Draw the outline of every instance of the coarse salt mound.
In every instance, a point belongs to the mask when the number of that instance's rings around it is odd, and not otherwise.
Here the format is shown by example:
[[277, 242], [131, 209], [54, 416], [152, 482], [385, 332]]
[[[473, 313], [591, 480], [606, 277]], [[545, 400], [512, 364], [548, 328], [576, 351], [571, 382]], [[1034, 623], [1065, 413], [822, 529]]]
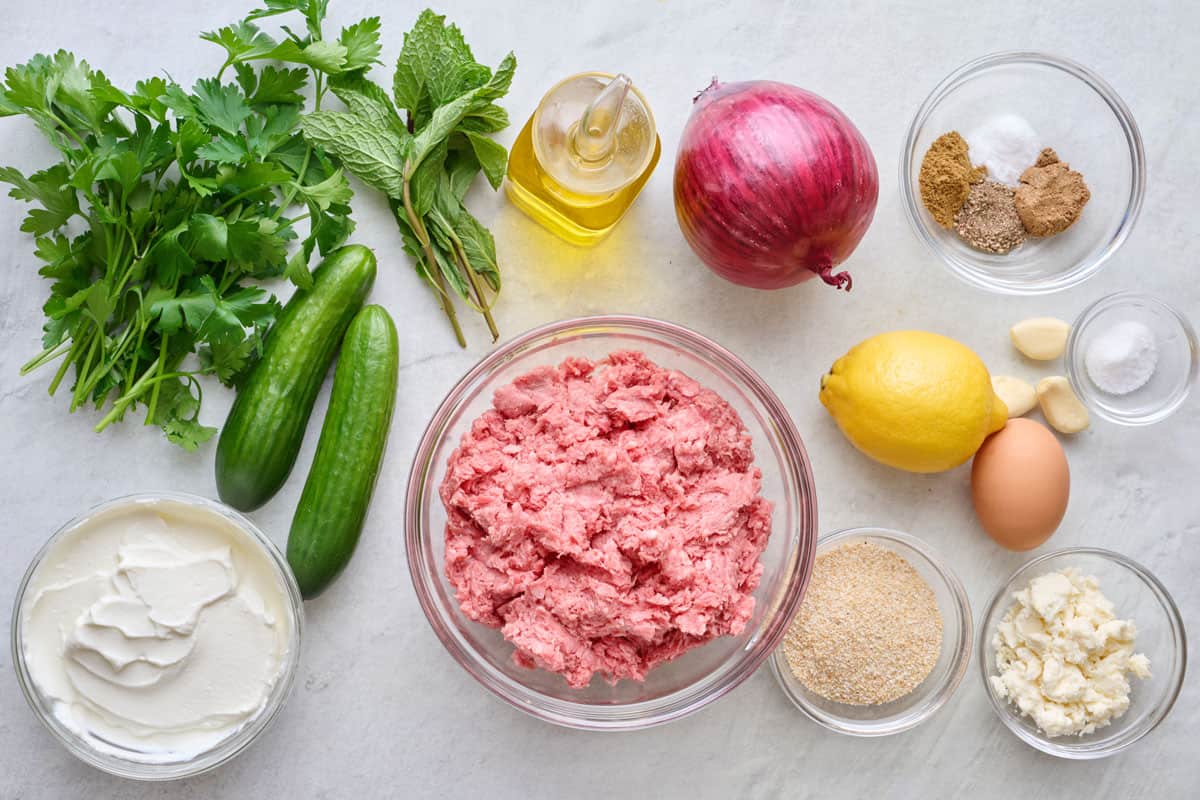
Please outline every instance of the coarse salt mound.
[[597, 673], [611, 682], [624, 678], [643, 680], [650, 669], [719, 636], [740, 634], [754, 612], [754, 592], [763, 570], [759, 560], [770, 535], [771, 504], [760, 495], [761, 473], [754, 465], [750, 437], [736, 411], [723, 399], [684, 374], [660, 367], [638, 352], [621, 351], [598, 363], [574, 357], [555, 367], [537, 367], [494, 393], [493, 407], [477, 419], [450, 458], [440, 492], [447, 511], [445, 569], [463, 612], [471, 619], [497, 629], [515, 646], [515, 663], [561, 673], [571, 687], [585, 687]]

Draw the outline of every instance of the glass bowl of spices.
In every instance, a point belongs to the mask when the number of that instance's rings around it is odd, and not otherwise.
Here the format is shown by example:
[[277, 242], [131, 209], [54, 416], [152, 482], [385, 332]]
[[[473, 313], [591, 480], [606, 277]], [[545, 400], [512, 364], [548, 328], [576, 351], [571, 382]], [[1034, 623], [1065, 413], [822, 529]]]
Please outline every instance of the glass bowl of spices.
[[1100, 417], [1122, 425], [1139, 426], [1159, 422], [1174, 413], [1186, 400], [1200, 368], [1200, 345], [1191, 323], [1178, 311], [1155, 296], [1134, 292], [1121, 292], [1101, 298], [1083, 311], [1072, 326], [1068, 339], [1065, 360], [1068, 377], [1083, 402]]
[[914, 115], [903, 146], [899, 178], [906, 211], [917, 237], [960, 279], [978, 288], [1009, 295], [1041, 295], [1072, 287], [1094, 275], [1125, 241], [1139, 214], [1144, 193], [1145, 169], [1142, 139], [1130, 111], [1111, 86], [1089, 69], [1069, 60], [1039, 52], [1001, 52], [970, 61], [940, 82]]
[[1080, 760], [1104, 758], [1130, 747], [1159, 725], [1174, 706], [1185, 676], [1187, 657], [1186, 636], [1180, 612], [1165, 587], [1143, 566], [1118, 553], [1101, 548], [1064, 548], [1029, 560], [997, 590], [983, 614], [977, 648], [980, 672], [990, 703], [1006, 727], [1028, 745], [1056, 757]]
[[786, 696], [809, 718], [835, 732], [862, 737], [884, 736], [911, 729], [928, 719], [951, 699], [966, 671], [973, 639], [972, 616], [965, 589], [941, 556], [918, 538], [896, 530], [868, 527], [838, 531], [819, 538], [813, 573], [803, 602], [771, 660], [772, 669]]

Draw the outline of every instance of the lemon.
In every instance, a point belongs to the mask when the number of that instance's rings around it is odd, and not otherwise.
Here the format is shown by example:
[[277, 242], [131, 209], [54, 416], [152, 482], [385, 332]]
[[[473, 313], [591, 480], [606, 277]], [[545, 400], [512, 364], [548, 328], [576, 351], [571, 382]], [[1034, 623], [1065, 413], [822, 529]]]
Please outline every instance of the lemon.
[[846, 437], [864, 454], [891, 467], [923, 474], [947, 470], [968, 461], [988, 435], [1003, 428], [1008, 418], [1005, 404], [995, 395], [987, 368], [972, 350], [951, 338], [924, 331], [898, 331], [877, 335], [858, 344], [837, 361], [821, 381], [820, 399]]

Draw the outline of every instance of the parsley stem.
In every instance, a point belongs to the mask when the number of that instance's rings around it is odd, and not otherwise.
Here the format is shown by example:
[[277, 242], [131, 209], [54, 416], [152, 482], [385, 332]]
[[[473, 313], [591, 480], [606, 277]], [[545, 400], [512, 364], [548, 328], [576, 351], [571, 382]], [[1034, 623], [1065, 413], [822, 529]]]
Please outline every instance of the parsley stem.
[[306, 176], [312, 153], [312, 147], [308, 144], [305, 151], [305, 156], [302, 162], [300, 170], [295, 181], [289, 189], [288, 193], [271, 219], [274, 221], [278, 221], [283, 213], [292, 205], [293, 200]]
[[92, 366], [99, 352], [103, 351], [103, 335], [92, 336], [90, 346], [82, 366], [77, 373], [77, 378], [69, 411], [74, 412], [86, 401], [88, 386], [93, 375]]
[[47, 348], [24, 364], [20, 369], [20, 375], [25, 375], [34, 370], [52, 361], [61, 356], [71, 348], [72, 342], [69, 340], [65, 340], [53, 347]]
[[249, 188], [231, 197], [219, 206], [213, 213], [214, 216], [220, 215], [236, 202], [243, 199], [248, 196], [263, 191], [262, 185]]
[[[156, 371], [161, 374], [165, 369], [166, 360], [169, 338], [169, 334], [164, 332], [161, 337], [161, 341], [159, 358], [147, 371], [147, 375], [152, 374]], [[153, 423], [159, 394], [159, 388], [161, 384], [156, 382], [151, 395], [150, 401], [147, 405], [147, 415], [144, 424], [149, 425]], [[133, 389], [137, 390], [137, 383]]]
[[[180, 378], [186, 378], [199, 392], [200, 386], [194, 377], [194, 373], [183, 371], [176, 371], [159, 374], [153, 374], [157, 366], [153, 366], [134, 384], [133, 388], [115, 401], [113, 407], [107, 415], [95, 426], [94, 431], [98, 433], [122, 417], [126, 409], [148, 388], [153, 387], [153, 394], [156, 394], [163, 381]], [[149, 425], [153, 422], [149, 420], [145, 424]], [[202, 370], [201, 374], [208, 374]]]
[[134, 329], [131, 324], [126, 329], [120, 341], [109, 358], [102, 363], [99, 369], [94, 371], [84, 386], [84, 396], [91, 393], [95, 387], [114, 367], [119, 359], [128, 349], [133, 340]]
[[48, 111], [48, 115], [57, 125], [77, 143], [82, 150], [90, 153], [90, 150], [82, 139], [68, 123], [52, 111]]
[[[48, 388], [48, 392], [51, 396], [55, 394], [69, 367], [76, 362], [79, 352], [86, 342], [88, 334], [93, 330], [89, 327], [72, 333], [72, 347], [57, 371]], [[77, 325], [76, 328], [86, 328], [82, 325]]]

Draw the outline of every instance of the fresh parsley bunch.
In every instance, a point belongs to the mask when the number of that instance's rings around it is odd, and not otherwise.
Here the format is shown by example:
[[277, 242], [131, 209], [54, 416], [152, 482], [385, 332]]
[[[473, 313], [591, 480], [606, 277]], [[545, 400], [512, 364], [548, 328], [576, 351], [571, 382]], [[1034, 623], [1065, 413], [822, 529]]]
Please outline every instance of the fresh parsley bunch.
[[[201, 37], [225, 48], [227, 58], [215, 77], [198, 80], [190, 90], [160, 76], [138, 82], [131, 92], [118, 89], [101, 73], [63, 50], [8, 69], [0, 86], [0, 116], [26, 115], [61, 153], [61, 161], [27, 176], [10, 167], [0, 168], [0, 180], [12, 184], [11, 196], [36, 204], [20, 227], [34, 236], [41, 274], [53, 282], [47, 302], [42, 351], [22, 367], [22, 373], [58, 361], [49, 389], [52, 396], [71, 374], [71, 412], [88, 403], [108, 411], [96, 427], [98, 432], [139, 406], [145, 407], [145, 423], [161, 426], [168, 439], [192, 451], [216, 431], [197, 422], [202, 393], [198, 375], [214, 375], [227, 386], [235, 383], [260, 355], [264, 337], [280, 309], [276, 298], [252, 282], [285, 274], [302, 289], [312, 285], [307, 263], [315, 249], [324, 255], [344, 242], [354, 228], [348, 203], [353, 194], [338, 164], [298, 133], [310, 79], [318, 110], [331, 77], [363, 70], [379, 56], [377, 17], [343, 29], [336, 41], [321, 35], [328, 0], [272, 0], [246, 20]], [[252, 20], [287, 12], [301, 13], [306, 29], [277, 42], [257, 28]], [[263, 61], [291, 62], [296, 69], [259, 64]]]
[[330, 77], [329, 88], [348, 107], [346, 111], [313, 111], [299, 122], [305, 138], [336, 158], [356, 177], [387, 195], [408, 253], [415, 259], [416, 270], [435, 289], [460, 345], [466, 344], [448, 288], [485, 317], [494, 341], [499, 335], [489, 307], [501, 284], [493, 236], [465, 209], [464, 195], [480, 170], [494, 188], [499, 188], [506, 170], [507, 150], [488, 136], [508, 126], [507, 112], [495, 102], [508, 92], [517, 62], [510, 52], [494, 71], [476, 61], [460, 30], [426, 9], [406, 36], [395, 69], [391, 95], [367, 78], [365, 69]]

